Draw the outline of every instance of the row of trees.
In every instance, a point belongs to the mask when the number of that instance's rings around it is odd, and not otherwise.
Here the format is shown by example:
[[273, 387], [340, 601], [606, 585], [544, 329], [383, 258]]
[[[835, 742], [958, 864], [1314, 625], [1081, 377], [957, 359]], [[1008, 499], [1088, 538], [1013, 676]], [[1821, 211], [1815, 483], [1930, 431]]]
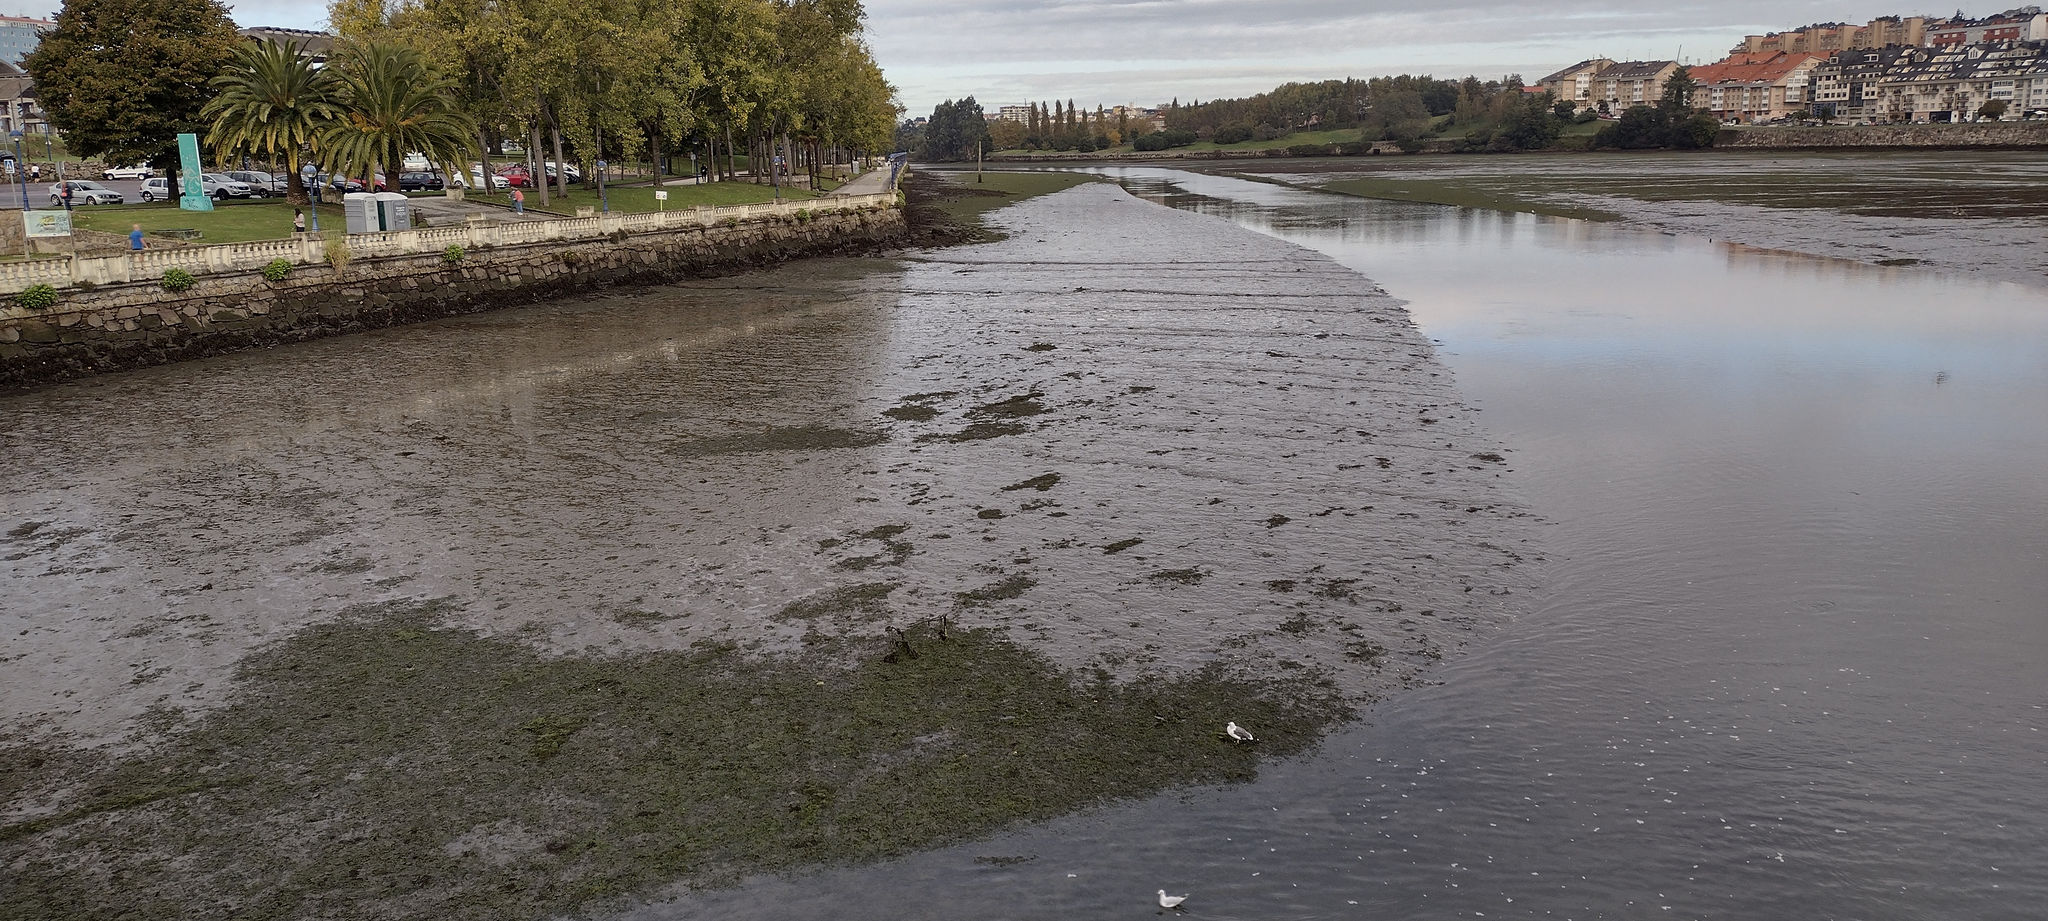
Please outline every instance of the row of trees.
[[589, 159], [646, 155], [657, 164], [674, 152], [696, 152], [724, 177], [735, 173], [734, 155], [744, 151], [761, 164], [775, 157], [812, 166], [845, 151], [879, 152], [889, 145], [900, 108], [862, 37], [865, 13], [860, 0], [682, 0], [662, 4], [616, 0], [336, 0], [329, 18], [345, 41], [399, 43], [449, 65], [462, 108], [476, 117], [484, 150], [515, 136], [531, 150], [552, 149], [556, 161], [565, 163], [565, 143]]
[[346, 47], [334, 66], [317, 68], [299, 47], [268, 41], [238, 45], [235, 63], [211, 81], [220, 92], [203, 106], [201, 114], [212, 122], [205, 141], [225, 161], [254, 157], [287, 166], [290, 200], [302, 204], [309, 198], [299, 168], [307, 157], [334, 174], [365, 177], [394, 173], [407, 152], [419, 152], [455, 176], [473, 145], [476, 122], [456, 108], [456, 83], [412, 48], [376, 41]]
[[846, 151], [878, 152], [887, 147], [900, 108], [862, 39], [861, 0], [681, 0], [673, 4], [552, 0], [337, 0], [329, 15], [339, 37], [331, 68], [312, 67], [296, 49], [241, 39], [220, 0], [67, 0], [54, 28], [25, 62], [51, 120], [77, 154], [113, 162], [174, 163], [176, 134], [201, 133], [223, 161], [250, 155], [292, 167], [297, 197], [296, 166], [310, 161], [343, 175], [366, 176], [395, 167], [407, 152], [425, 153], [436, 163], [456, 165], [480, 154], [488, 173], [491, 153], [513, 138], [538, 153], [545, 135], [557, 163], [635, 157], [644, 152], [657, 164], [671, 151], [699, 152], [728, 177], [742, 146], [760, 162], [817, 163]]

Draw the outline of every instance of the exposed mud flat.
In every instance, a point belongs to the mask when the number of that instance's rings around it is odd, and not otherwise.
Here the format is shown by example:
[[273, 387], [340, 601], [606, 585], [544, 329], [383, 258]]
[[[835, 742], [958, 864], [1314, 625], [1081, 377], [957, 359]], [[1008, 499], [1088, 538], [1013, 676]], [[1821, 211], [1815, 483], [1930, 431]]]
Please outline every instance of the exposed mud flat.
[[[590, 684], [661, 689], [646, 673], [689, 668], [746, 676], [746, 662], [869, 669], [881, 654], [918, 656], [972, 677], [958, 654], [932, 656], [940, 632], [1028, 684], [1033, 668], [1106, 686], [1184, 688], [1187, 713], [1135, 697], [1115, 718], [1173, 727], [1224, 751], [1148, 775], [1154, 786], [1244, 776], [1247, 754], [1215, 740], [1226, 708], [1260, 706], [1276, 754], [1300, 750], [1334, 712], [1414, 681], [1474, 633], [1513, 615], [1535, 559], [1526, 512], [1503, 482], [1511, 454], [1486, 435], [1399, 304], [1368, 280], [1302, 248], [1091, 184], [1002, 211], [997, 245], [923, 253], [901, 264], [823, 262], [90, 380], [0, 402], [0, 629], [10, 637], [0, 677], [7, 750], [42, 773], [200, 725], [203, 739], [258, 746], [241, 723], [214, 720], [314, 705], [265, 662], [329, 662], [299, 645], [317, 640], [346, 650], [431, 638], [446, 656], [409, 660], [403, 647], [363, 657], [363, 669], [461, 670], [436, 691], [379, 690], [389, 700], [464, 700], [439, 712], [442, 728], [387, 740], [401, 708], [343, 707], [303, 731], [333, 735], [316, 753], [269, 749], [236, 765], [155, 754], [112, 770], [156, 776], [210, 771], [271, 784], [291, 764], [307, 776], [356, 785], [342, 765], [356, 744], [381, 757], [370, 772], [400, 770], [439, 735], [503, 729], [505, 750], [548, 764], [617, 764], [647, 726], [589, 702], [579, 716], [529, 704], [446, 719], [512, 680], [475, 670], [519, 659], [509, 647], [574, 666], [562, 699], [582, 699]], [[409, 823], [386, 860], [437, 847], [440, 875], [277, 881], [229, 871], [266, 823], [299, 827], [277, 791], [250, 796], [247, 815], [176, 804], [203, 789], [155, 782], [142, 791], [10, 788], [6, 838], [38, 855], [35, 866], [60, 867], [65, 847], [208, 816], [242, 824], [193, 863], [217, 872], [181, 885], [256, 887], [241, 904], [286, 910], [294, 903], [278, 886], [332, 887], [323, 907], [336, 916], [468, 903], [449, 895], [494, 879], [620, 861], [635, 871], [592, 885], [591, 897], [630, 891], [650, 881], [873, 854], [1045, 812], [1051, 790], [1089, 784], [1100, 763], [1049, 775], [1046, 798], [846, 845], [803, 824], [831, 810], [796, 805], [792, 844], [606, 853], [621, 824], [688, 810], [697, 822], [749, 822], [702, 806], [647, 810], [613, 802], [603, 773], [566, 773], [530, 796], [569, 806], [516, 820], [505, 802]], [[355, 845], [380, 840], [329, 815], [319, 832]], [[492, 908], [510, 913], [579, 903], [559, 892]], [[883, 740], [908, 752], [952, 736], [913, 733]], [[323, 700], [348, 697], [348, 677], [320, 673]], [[1004, 690], [930, 682], [932, 699]], [[453, 761], [435, 778], [453, 785], [482, 783]], [[964, 790], [1004, 783], [1002, 773], [954, 776]], [[586, 675], [582, 662], [633, 670], [632, 680]], [[865, 773], [819, 769], [819, 789]], [[96, 872], [119, 879], [120, 855], [103, 855]], [[306, 861], [318, 856], [318, 836], [296, 845]], [[773, 721], [778, 695], [754, 702]]]
[[1670, 233], [1882, 265], [1917, 265], [1947, 273], [2048, 287], [2048, 264], [2037, 243], [2048, 235], [2048, 166], [2038, 151], [1972, 151], [1823, 153], [1739, 151], [1384, 158], [1368, 166], [1355, 161], [1243, 163], [1206, 167], [1201, 171], [1252, 176], [1361, 195], [1576, 216], [1607, 216]]

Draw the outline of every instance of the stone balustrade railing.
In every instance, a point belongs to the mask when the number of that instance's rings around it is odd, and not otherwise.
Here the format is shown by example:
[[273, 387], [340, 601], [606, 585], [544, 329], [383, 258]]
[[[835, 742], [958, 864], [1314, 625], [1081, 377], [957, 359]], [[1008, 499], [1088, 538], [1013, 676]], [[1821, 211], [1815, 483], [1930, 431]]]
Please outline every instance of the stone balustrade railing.
[[[801, 213], [894, 206], [894, 192], [885, 194], [837, 196], [808, 200], [721, 207], [701, 207], [649, 213], [616, 213], [565, 219], [499, 222], [472, 220], [460, 226], [348, 235], [344, 239], [350, 259], [443, 253], [451, 246], [477, 248], [595, 240], [623, 232], [627, 234], [661, 232], [796, 217]], [[194, 275], [257, 270], [281, 258], [294, 264], [316, 264], [327, 260], [328, 241], [318, 236], [298, 235], [288, 239], [159, 249], [105, 256], [72, 256], [0, 262], [0, 294], [11, 294], [42, 283], [59, 288], [159, 280], [167, 269], [178, 268]]]

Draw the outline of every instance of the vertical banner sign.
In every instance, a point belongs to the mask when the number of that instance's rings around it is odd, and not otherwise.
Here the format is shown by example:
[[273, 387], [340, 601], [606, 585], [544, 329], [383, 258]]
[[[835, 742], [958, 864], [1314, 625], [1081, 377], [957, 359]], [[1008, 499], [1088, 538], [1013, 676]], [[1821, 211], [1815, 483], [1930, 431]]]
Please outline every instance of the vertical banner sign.
[[180, 156], [179, 180], [181, 184], [180, 209], [187, 211], [213, 211], [213, 201], [206, 196], [201, 175], [199, 150], [196, 134], [182, 132], [178, 137]]

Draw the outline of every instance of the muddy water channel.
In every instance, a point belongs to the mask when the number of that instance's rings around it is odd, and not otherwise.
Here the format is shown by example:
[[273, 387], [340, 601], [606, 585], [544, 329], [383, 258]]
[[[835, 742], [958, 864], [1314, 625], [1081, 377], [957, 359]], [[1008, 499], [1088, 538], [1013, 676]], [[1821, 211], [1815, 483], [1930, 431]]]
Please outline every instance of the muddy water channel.
[[873, 868], [775, 880], [650, 908], [634, 917], [834, 918], [856, 904], [896, 917], [1137, 917], [1157, 888], [1192, 893], [1193, 916], [1215, 918], [1663, 918], [2018, 919], [2039, 917], [2048, 901], [2048, 398], [2048, 295], [2040, 289], [1723, 245], [1611, 225], [1333, 196], [1237, 179], [1133, 168], [1108, 174], [1142, 196], [1317, 249], [1402, 296], [1494, 436], [1513, 449], [1514, 483], [1540, 517], [1550, 559], [1534, 610], [1429, 674], [1438, 684], [1384, 701], [1310, 757], [1266, 771], [1255, 785], [1159, 798]]

